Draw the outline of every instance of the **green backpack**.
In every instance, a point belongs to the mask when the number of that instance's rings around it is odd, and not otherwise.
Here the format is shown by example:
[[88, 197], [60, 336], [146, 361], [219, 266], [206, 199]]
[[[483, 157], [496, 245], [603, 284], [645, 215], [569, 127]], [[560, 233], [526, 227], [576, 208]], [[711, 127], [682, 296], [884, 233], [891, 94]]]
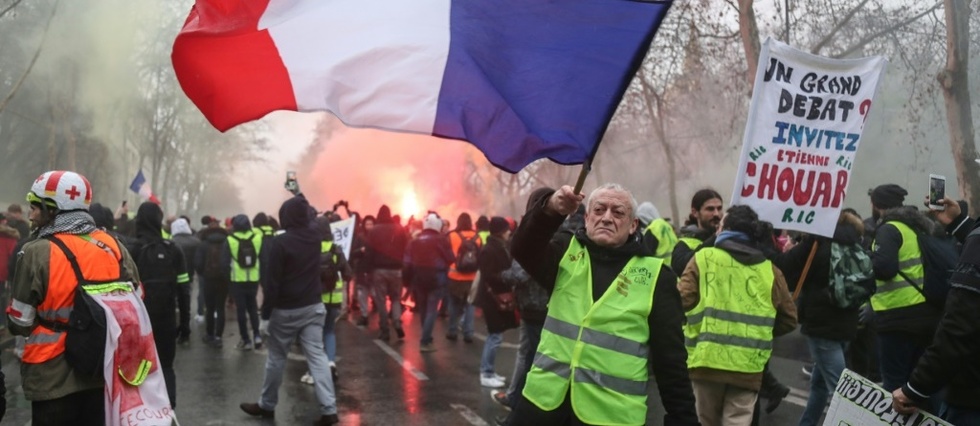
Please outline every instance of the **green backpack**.
[[838, 308], [854, 308], [860, 306], [870, 299], [875, 284], [871, 259], [869, 255], [857, 244], [850, 245], [840, 244], [833, 242], [831, 246], [829, 288], [831, 299]]

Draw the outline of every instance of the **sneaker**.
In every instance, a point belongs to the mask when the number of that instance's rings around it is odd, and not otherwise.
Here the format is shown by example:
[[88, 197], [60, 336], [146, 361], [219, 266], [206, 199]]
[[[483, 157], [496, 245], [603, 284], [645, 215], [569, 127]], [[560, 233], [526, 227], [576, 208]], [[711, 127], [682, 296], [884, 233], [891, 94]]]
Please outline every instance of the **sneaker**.
[[455, 334], [446, 334], [446, 339], [454, 342], [458, 340], [458, 336]]
[[398, 339], [402, 339], [405, 337], [405, 333], [403, 329], [401, 328], [395, 328], [395, 332], [397, 336]]
[[267, 410], [263, 409], [256, 403], [241, 403], [240, 406], [241, 410], [252, 416], [258, 416], [264, 418], [274, 418], [274, 410]]
[[496, 373], [495, 372], [492, 376], [496, 379], [501, 381], [506, 382], [506, 377], [500, 375]]
[[362, 317], [357, 321], [356, 325], [359, 326], [368, 326], [368, 318], [366, 317]]
[[331, 414], [329, 415], [322, 415], [318, 420], [313, 423], [313, 426], [330, 426], [340, 423], [339, 418], [337, 414]]
[[474, 341], [473, 337], [471, 336], [464, 336], [463, 341], [466, 343], [473, 343]]
[[203, 324], [205, 319], [203, 315], [198, 314], [198, 315], [195, 316], [195, 322], [198, 324]]
[[790, 391], [790, 387], [782, 386], [781, 388], [775, 391], [767, 398], [767, 402], [764, 408], [766, 413], [769, 414], [776, 410], [783, 400], [785, 398], [789, 395]]
[[244, 340], [240, 340], [238, 344], [237, 344], [235, 348], [241, 350], [245, 351], [254, 349], [253, 348], [252, 343], [248, 341]]
[[257, 349], [261, 349], [263, 343], [263, 339], [258, 335], [257, 334], [254, 338], [254, 348]]
[[509, 417], [509, 415], [501, 415], [503, 416], [498, 416], [494, 418], [494, 421], [495, 425], [500, 426], [505, 426]]
[[223, 342], [221, 338], [222, 337], [215, 337], [212, 343], [212, 346], [219, 349], [223, 347]]
[[507, 393], [502, 391], [497, 391], [495, 392], [491, 392], [491, 398], [497, 403], [502, 406], [509, 411], [511, 410], [511, 406], [509, 405], [509, 401], [507, 397]]
[[305, 384], [312, 385], [314, 384], [314, 380], [310, 372], [306, 372], [300, 379], [300, 382]]
[[420, 352], [432, 352], [436, 351], [436, 350], [435, 346], [431, 343], [427, 344], [424, 344], [420, 346]]
[[505, 384], [502, 380], [498, 380], [494, 377], [490, 376], [481, 376], [480, 383], [482, 387], [495, 388], [502, 388]]

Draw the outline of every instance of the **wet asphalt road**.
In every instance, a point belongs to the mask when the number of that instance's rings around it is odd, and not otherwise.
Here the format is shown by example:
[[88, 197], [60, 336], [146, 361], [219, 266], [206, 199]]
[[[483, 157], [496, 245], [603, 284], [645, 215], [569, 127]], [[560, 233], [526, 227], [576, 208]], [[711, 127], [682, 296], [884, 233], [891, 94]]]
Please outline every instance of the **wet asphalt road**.
[[[377, 340], [377, 317], [373, 315], [370, 327], [358, 327], [343, 318], [337, 327], [340, 379], [337, 386], [341, 425], [493, 425], [495, 417], [505, 415], [506, 411], [490, 399], [490, 390], [479, 385], [479, 369], [483, 335], [486, 330], [478, 311], [476, 325], [478, 340], [472, 344], [444, 339], [446, 319], [441, 318], [436, 325], [435, 353], [419, 353], [420, 317], [408, 311], [403, 317], [407, 336], [402, 342], [395, 339], [387, 343]], [[224, 347], [216, 350], [200, 342], [201, 326], [195, 326], [190, 346], [178, 347], [176, 363], [178, 390], [176, 412], [182, 425], [298, 425], [311, 424], [318, 416], [312, 387], [298, 382], [306, 370], [305, 357], [296, 345], [286, 367], [275, 420], [254, 418], [240, 412], [239, 403], [257, 401], [263, 378], [265, 350], [241, 351], [233, 347], [238, 340], [236, 323], [232, 313], [225, 328]], [[792, 388], [792, 393], [774, 413], [761, 415], [760, 425], [796, 425], [805, 404], [808, 384], [800, 370], [806, 355], [803, 337], [796, 332], [778, 339], [771, 366], [779, 379]], [[8, 344], [2, 355], [3, 370], [6, 374], [8, 409], [2, 425], [30, 425], [30, 403], [23, 398], [18, 360], [14, 357]], [[497, 373], [511, 378], [518, 339], [517, 329], [505, 332], [505, 342], [498, 352], [496, 363]], [[650, 381], [651, 408], [648, 413], [648, 425], [661, 425], [664, 411], [655, 384]]]

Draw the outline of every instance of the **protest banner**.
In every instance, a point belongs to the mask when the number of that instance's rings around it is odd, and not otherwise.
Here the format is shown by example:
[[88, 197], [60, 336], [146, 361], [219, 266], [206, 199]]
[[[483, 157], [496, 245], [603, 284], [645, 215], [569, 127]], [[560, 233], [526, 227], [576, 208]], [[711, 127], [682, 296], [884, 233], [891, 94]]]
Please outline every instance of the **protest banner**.
[[854, 59], [830, 59], [809, 54], [769, 38], [763, 45], [745, 132], [742, 152], [731, 201], [732, 205], [750, 205], [759, 215], [760, 219], [771, 222], [775, 228], [801, 231], [831, 237], [845, 197], [855, 157], [878, 84], [887, 62], [882, 56]]
[[849, 370], [845, 369], [833, 394], [823, 426], [866, 426], [878, 425], [901, 426], [952, 426], [951, 424], [931, 414], [920, 410], [913, 414], [903, 415], [894, 411], [892, 407], [892, 394], [873, 382]]
[[340, 221], [334, 222], [330, 224], [331, 232], [333, 233], [334, 243], [342, 248], [346, 259], [350, 260], [350, 254], [356, 223], [356, 217], [350, 217]]

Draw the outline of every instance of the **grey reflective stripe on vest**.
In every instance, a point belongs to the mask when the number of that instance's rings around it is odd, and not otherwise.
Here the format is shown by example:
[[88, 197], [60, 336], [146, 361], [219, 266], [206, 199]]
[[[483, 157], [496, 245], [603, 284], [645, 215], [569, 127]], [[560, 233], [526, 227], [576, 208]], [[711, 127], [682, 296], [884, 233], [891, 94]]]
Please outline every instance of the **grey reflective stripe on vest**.
[[38, 313], [39, 316], [46, 320], [53, 321], [61, 320], [68, 321], [73, 308], [69, 307], [65, 307], [54, 310], [39, 310]]
[[714, 333], [700, 333], [696, 339], [685, 338], [685, 344], [690, 347], [694, 347], [699, 342], [711, 342], [725, 345], [745, 347], [753, 349], [768, 350], [772, 349], [772, 341], [733, 336]]
[[[596, 371], [580, 367], [575, 368], [575, 381], [581, 383], [586, 383], [612, 390], [619, 393], [628, 395], [645, 396], [647, 395], [646, 389], [647, 385], [646, 381], [641, 382], [607, 375]], [[566, 380], [571, 376], [571, 365], [558, 361], [545, 354], [538, 352], [535, 357], [534, 366], [557, 375]]]
[[736, 322], [756, 326], [764, 326], [771, 327], [775, 325], [775, 318], [772, 318], [741, 313], [713, 308], [705, 308], [702, 312], [688, 316], [688, 324], [693, 325], [701, 322], [704, 316], [732, 322]]
[[615, 391], [622, 394], [638, 396], [647, 396], [646, 388], [647, 383], [605, 375], [601, 373], [579, 367], [575, 371], [575, 381], [581, 383], [587, 383]]
[[64, 332], [54, 332], [53, 334], [41, 333], [33, 333], [27, 337], [25, 344], [42, 344], [55, 343], [59, 341], [61, 337]]
[[[621, 353], [646, 359], [649, 353], [647, 345], [634, 341], [596, 330], [585, 327], [582, 327], [582, 331], [581, 342], [605, 349]], [[579, 340], [578, 334], [579, 327], [571, 323], [560, 320], [551, 316], [547, 316], [544, 326], [544, 329], [552, 333], [571, 340]]]
[[917, 266], [922, 265], [922, 260], [920, 256], [916, 258], [911, 259], [904, 261], [900, 261], [898, 265], [900, 270], [902, 270]]
[[[897, 279], [896, 281], [892, 281], [886, 282], [877, 286], [876, 293], [883, 293], [891, 291], [903, 289], [910, 286], [909, 282], [900, 275], [896, 275], [893, 279]], [[913, 283], [922, 288], [923, 284], [923, 278], [912, 279]]]

